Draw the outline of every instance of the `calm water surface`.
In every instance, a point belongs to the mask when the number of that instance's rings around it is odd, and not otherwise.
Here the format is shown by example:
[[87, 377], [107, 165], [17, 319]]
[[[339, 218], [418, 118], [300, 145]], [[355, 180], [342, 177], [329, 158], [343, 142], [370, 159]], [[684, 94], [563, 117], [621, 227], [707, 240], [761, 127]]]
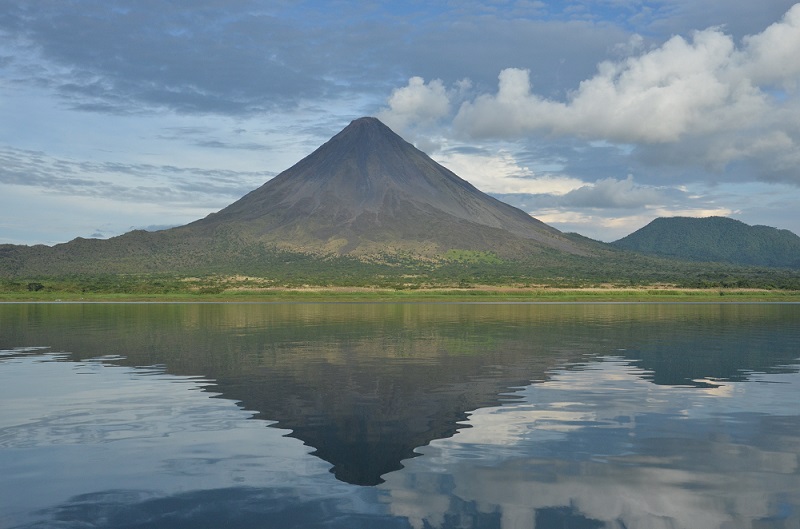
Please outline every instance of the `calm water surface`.
[[800, 305], [786, 304], [6, 304], [0, 306], [0, 528], [557, 528], [800, 528]]

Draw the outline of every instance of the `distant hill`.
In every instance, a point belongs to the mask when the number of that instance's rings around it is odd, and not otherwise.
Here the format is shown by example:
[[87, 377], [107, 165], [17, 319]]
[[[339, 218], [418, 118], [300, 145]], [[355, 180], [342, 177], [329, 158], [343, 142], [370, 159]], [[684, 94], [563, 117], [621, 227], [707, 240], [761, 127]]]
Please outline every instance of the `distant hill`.
[[615, 247], [649, 255], [695, 261], [728, 263], [742, 265], [794, 268], [800, 268], [800, 237], [790, 231], [764, 226], [752, 226], [736, 220], [724, 217], [691, 218], [685, 217], [657, 218], [646, 226], [610, 245]]

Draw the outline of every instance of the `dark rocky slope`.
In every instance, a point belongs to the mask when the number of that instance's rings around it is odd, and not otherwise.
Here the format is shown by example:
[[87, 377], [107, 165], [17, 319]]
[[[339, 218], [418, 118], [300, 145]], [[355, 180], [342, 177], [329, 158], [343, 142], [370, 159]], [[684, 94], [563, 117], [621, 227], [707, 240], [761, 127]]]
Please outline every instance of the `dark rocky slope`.
[[272, 242], [283, 248], [350, 254], [409, 252], [415, 254], [432, 255], [452, 249], [465, 249], [510, 254], [526, 253], [545, 247], [582, 255], [586, 250], [557, 231], [520, 210], [486, 195], [408, 143], [374, 117], [356, 120], [306, 158], [223, 210], [183, 228], [186, 232], [215, 230], [220, 227], [233, 227], [262, 241]]

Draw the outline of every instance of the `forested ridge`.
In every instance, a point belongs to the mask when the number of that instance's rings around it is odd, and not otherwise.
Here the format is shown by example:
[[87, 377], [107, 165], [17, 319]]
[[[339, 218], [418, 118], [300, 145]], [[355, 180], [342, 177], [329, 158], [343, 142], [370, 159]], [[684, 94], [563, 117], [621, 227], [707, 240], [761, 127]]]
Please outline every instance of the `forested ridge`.
[[618, 248], [646, 254], [692, 261], [717, 262], [754, 266], [800, 268], [800, 237], [790, 231], [764, 226], [751, 226], [737, 220], [725, 217], [690, 218], [686, 217], [657, 218], [647, 226], [611, 244]]

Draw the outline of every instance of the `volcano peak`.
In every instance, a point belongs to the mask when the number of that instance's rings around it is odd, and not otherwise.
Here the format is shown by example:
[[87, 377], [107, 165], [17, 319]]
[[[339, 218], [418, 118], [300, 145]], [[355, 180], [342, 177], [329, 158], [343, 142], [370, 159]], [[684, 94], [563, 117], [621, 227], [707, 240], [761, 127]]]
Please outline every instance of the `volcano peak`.
[[434, 255], [457, 249], [495, 252], [500, 255], [526, 253], [547, 247], [577, 253], [584, 253], [559, 232], [522, 211], [486, 195], [409, 143], [375, 117], [363, 117], [353, 121], [307, 157], [241, 199], [219, 212], [193, 224], [206, 229], [216, 229], [223, 224], [284, 248], [337, 254], [406, 253]]

